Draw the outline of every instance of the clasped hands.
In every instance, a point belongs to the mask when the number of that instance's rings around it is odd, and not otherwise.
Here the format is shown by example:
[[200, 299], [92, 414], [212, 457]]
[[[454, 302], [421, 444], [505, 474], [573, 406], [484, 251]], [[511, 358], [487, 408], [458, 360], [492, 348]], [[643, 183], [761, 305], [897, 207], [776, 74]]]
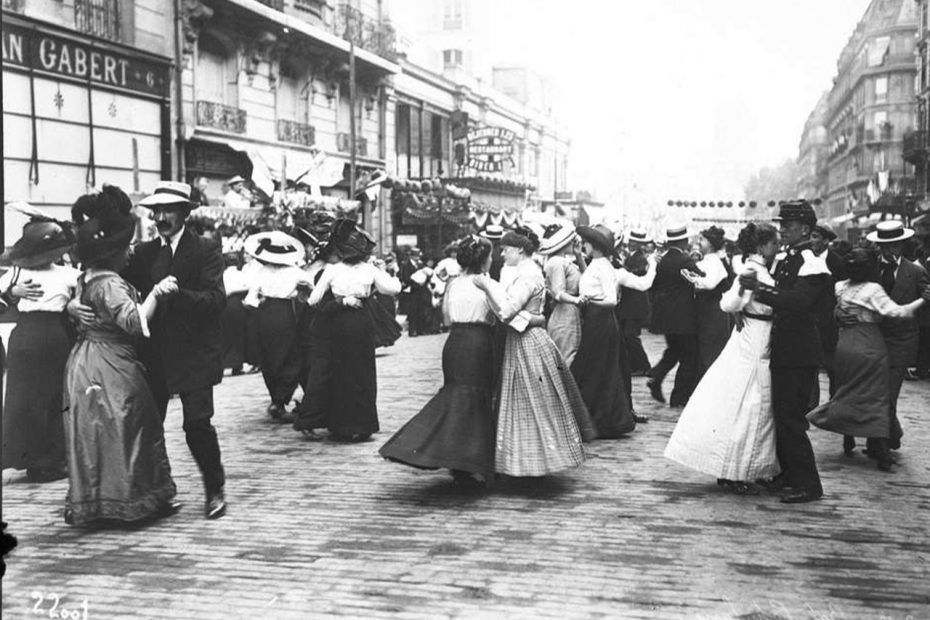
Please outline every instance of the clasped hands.
[[169, 297], [178, 293], [179, 289], [177, 278], [174, 276], [169, 275], [160, 281], [153, 287], [152, 292], [156, 298]]

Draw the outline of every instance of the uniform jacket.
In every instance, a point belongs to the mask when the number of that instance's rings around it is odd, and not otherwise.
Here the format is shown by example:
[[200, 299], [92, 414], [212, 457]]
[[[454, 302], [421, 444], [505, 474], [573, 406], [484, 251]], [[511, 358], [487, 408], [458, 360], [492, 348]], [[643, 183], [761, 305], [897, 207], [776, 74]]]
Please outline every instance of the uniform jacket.
[[140, 244], [136, 249], [123, 275], [145, 297], [165, 276], [172, 275], [177, 278], [180, 291], [176, 295], [160, 301], [150, 325], [151, 337], [140, 349], [140, 355], [155, 380], [162, 375], [170, 393], [179, 393], [215, 385], [221, 381], [223, 374], [220, 317], [225, 306], [226, 297], [223, 279], [224, 265], [219, 242], [197, 236], [187, 227], [180, 237], [174, 256], [168, 261], [158, 260], [162, 244], [161, 238]]
[[756, 300], [773, 308], [773, 325], [771, 333], [771, 346], [770, 367], [775, 368], [789, 368], [818, 367], [822, 361], [822, 351], [816, 317], [818, 307], [830, 293], [831, 277], [824, 260], [817, 257], [809, 250], [789, 249], [785, 257], [778, 261], [774, 268], [775, 286], [759, 285], [755, 295]]
[[[896, 319], [885, 319], [881, 325], [888, 349], [891, 367], [899, 368], [916, 365], [919, 342], [919, 320], [916, 316], [912, 318]], [[922, 266], [902, 257], [895, 278], [895, 283], [889, 295], [891, 299], [900, 305], [906, 304], [920, 298], [922, 290], [930, 285], [930, 278]]]
[[676, 248], [669, 248], [656, 267], [656, 275], [652, 286], [653, 300], [651, 331], [658, 334], [693, 334], [697, 332], [695, 302], [693, 285], [682, 277], [680, 271], [685, 268], [698, 271], [694, 260], [686, 253]]

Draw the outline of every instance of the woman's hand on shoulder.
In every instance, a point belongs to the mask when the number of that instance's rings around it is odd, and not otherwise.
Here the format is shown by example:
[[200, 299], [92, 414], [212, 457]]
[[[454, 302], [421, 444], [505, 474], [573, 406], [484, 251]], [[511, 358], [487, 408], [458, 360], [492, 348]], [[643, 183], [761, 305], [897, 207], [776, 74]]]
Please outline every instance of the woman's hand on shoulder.
[[22, 282], [18, 282], [11, 287], [10, 291], [11, 297], [33, 301], [37, 301], [42, 298], [44, 291], [41, 285], [32, 281], [32, 279], [28, 279]]

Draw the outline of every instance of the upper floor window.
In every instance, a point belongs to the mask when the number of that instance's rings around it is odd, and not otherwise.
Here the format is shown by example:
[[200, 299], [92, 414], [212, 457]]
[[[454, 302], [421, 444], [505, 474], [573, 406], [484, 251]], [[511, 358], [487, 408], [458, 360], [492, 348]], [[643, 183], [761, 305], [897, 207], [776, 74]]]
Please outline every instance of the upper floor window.
[[443, 29], [448, 30], [458, 30], [462, 29], [464, 24], [463, 13], [463, 4], [464, 0], [444, 0], [443, 5]]
[[443, 64], [445, 69], [457, 68], [463, 66], [463, 54], [462, 50], [456, 49], [448, 49], [443, 51]]
[[75, 0], [74, 4], [75, 26], [78, 31], [114, 41], [120, 41], [120, 0]]
[[300, 78], [300, 73], [291, 63], [281, 62], [279, 79], [276, 91], [276, 115], [278, 119], [288, 120], [303, 123], [307, 123], [307, 92], [306, 85]]
[[883, 102], [887, 100], [888, 88], [888, 77], [879, 77], [874, 80], [875, 92], [875, 102]]
[[235, 54], [229, 52], [220, 40], [208, 33], [202, 33], [198, 41], [197, 60], [195, 74], [195, 86], [196, 96], [198, 100], [224, 104], [235, 107], [238, 102], [238, 89], [237, 84], [238, 74]]

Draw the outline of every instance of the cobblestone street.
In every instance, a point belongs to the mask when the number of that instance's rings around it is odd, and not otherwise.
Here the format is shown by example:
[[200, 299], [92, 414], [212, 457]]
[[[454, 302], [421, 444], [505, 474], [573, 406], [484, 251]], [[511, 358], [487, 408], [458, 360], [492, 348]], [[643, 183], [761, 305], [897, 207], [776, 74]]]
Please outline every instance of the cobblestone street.
[[[376, 449], [441, 386], [439, 359], [444, 336], [404, 337], [392, 347], [378, 350], [379, 402], [382, 430], [371, 442], [356, 445], [306, 441], [289, 427], [272, 424], [265, 413], [266, 395], [260, 374], [226, 378], [217, 391], [217, 426], [227, 472], [228, 516], [215, 522], [203, 519], [201, 481], [181, 431], [180, 404], [173, 400], [167, 419], [168, 448], [183, 510], [176, 516], [137, 530], [85, 531], [69, 527], [61, 520], [67, 481], [38, 485], [4, 474], [3, 517], [20, 544], [8, 558], [2, 597], [3, 618], [305, 618], [339, 616], [366, 618], [508, 617], [513, 618], [930, 618], [930, 382], [906, 382], [900, 408], [905, 437], [895, 474], [882, 473], [859, 449], [854, 458], [843, 457], [841, 437], [817, 429], [811, 432], [826, 492], [823, 501], [800, 505], [782, 505], [774, 495], [738, 496], [724, 492], [711, 480], [661, 457], [679, 412], [650, 401], [642, 378], [634, 379], [636, 409], [651, 418], [627, 439], [588, 444], [589, 461], [580, 469], [539, 481], [504, 481], [483, 494], [464, 494], [453, 487], [447, 472], [425, 472], [382, 461]], [[661, 339], [647, 335], [646, 347], [654, 361], [660, 353]]]

